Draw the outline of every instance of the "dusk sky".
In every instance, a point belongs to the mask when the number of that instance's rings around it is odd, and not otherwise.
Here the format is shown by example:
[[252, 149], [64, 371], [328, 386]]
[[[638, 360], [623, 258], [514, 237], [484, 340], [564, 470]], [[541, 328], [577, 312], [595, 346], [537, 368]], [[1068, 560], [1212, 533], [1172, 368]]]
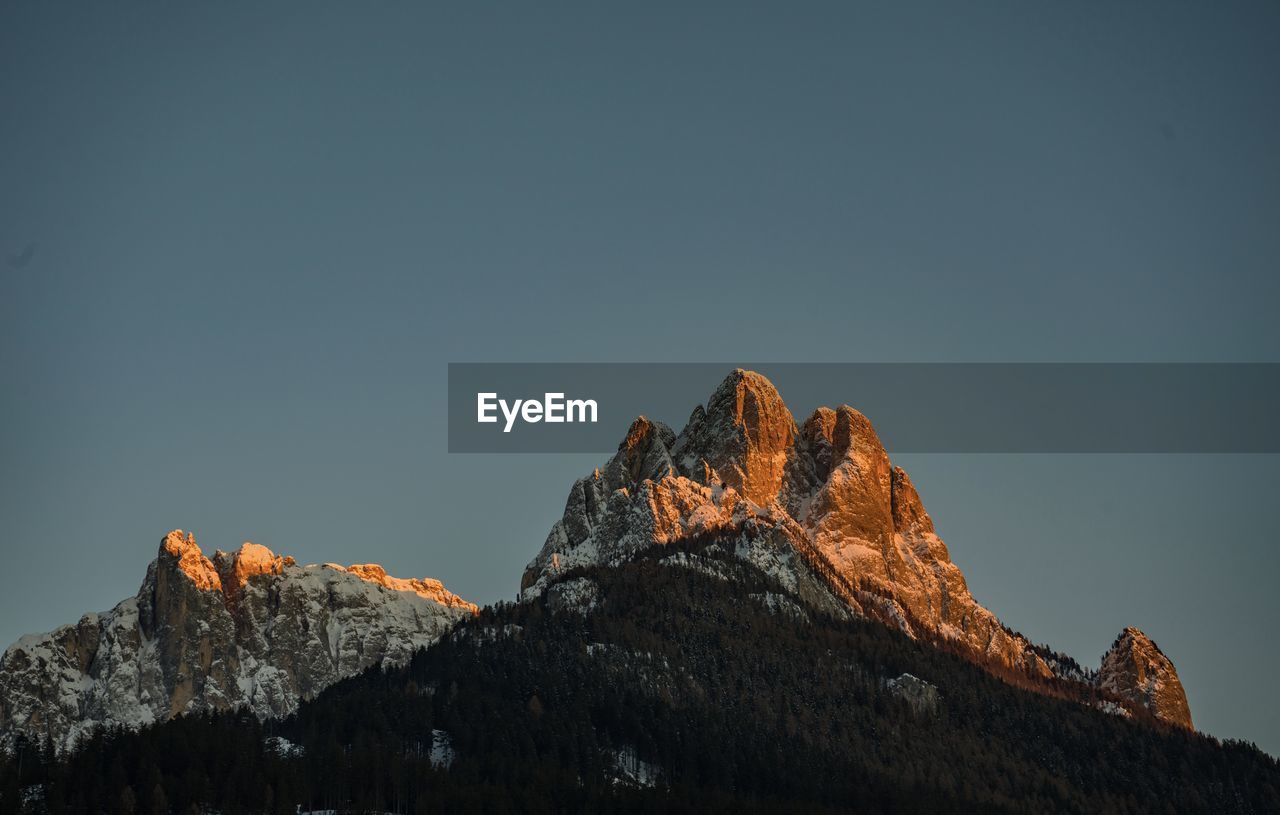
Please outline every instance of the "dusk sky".
[[[108, 608], [136, 591], [165, 531], [192, 530], [207, 553], [251, 539], [304, 562], [379, 562], [397, 576], [432, 576], [477, 603], [511, 598], [576, 479], [605, 456], [447, 454], [445, 372], [448, 361], [1280, 361], [1280, 4], [1264, 3], [754, 5], [310, 4], [88, 4], [76, 11], [24, 1], [0, 11], [0, 575], [0, 645]], [[1277, 550], [1271, 507], [1280, 481], [1271, 455], [915, 455], [894, 457], [911, 475], [976, 597], [1011, 626], [1092, 666], [1124, 625], [1141, 626], [1176, 663], [1198, 728], [1280, 753]], [[857, 406], [857, 382], [832, 388]]]

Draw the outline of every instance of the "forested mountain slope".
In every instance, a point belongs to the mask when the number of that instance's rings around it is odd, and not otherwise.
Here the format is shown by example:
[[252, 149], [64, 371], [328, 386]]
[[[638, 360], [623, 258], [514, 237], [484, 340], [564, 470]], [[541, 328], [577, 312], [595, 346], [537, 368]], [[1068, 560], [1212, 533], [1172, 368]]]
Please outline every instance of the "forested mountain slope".
[[99, 734], [78, 753], [57, 762], [27, 747], [19, 779], [14, 759], [0, 768], [0, 802], [35, 800], [28, 812], [153, 812], [160, 803], [182, 813], [197, 804], [223, 813], [339, 809], [400, 812], [725, 811], [786, 812], [1098, 812], [1256, 813], [1280, 811], [1280, 766], [1251, 745], [1221, 742], [1153, 718], [1107, 714], [1108, 692], [1064, 682], [1062, 698], [1016, 687], [965, 657], [868, 620], [835, 616], [728, 551], [728, 540], [709, 537], [648, 550], [624, 565], [578, 569], [534, 601], [484, 610], [400, 668], [370, 671], [332, 686], [285, 721], [265, 724], [247, 713], [187, 716], [140, 731]]

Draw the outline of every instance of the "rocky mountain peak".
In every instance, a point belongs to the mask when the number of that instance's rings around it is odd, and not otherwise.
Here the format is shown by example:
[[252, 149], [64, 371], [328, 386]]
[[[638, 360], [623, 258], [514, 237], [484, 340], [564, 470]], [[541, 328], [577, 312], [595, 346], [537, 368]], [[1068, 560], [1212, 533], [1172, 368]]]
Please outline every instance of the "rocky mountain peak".
[[1103, 658], [1098, 678], [1099, 686], [1131, 702], [1143, 706], [1159, 719], [1189, 729], [1193, 728], [1191, 716], [1185, 692], [1172, 663], [1147, 635], [1135, 627], [1126, 627], [1118, 636]]
[[217, 570], [212, 562], [205, 557], [192, 534], [176, 528], [170, 532], [162, 539], [157, 564], [169, 567], [187, 578], [198, 588], [202, 590], [221, 589], [221, 581]]
[[[1091, 680], [1072, 661], [1031, 644], [974, 599], [906, 471], [894, 466], [870, 419], [848, 405], [817, 408], [799, 429], [775, 387], [761, 374], [737, 369], [722, 381], [704, 406], [695, 406], [684, 429], [674, 437], [669, 427], [640, 416], [606, 466], [574, 484], [561, 517], [521, 579], [523, 597], [538, 596], [577, 566], [614, 564], [652, 546], [722, 536], [736, 556], [749, 560], [807, 599], [840, 614], [872, 617], [916, 637], [926, 632], [961, 646], [979, 663], [1039, 679], [1053, 677], [1086, 683]], [[1155, 696], [1163, 717], [1191, 722], [1172, 666], [1154, 646], [1120, 647], [1103, 671], [1123, 699], [1150, 707]], [[1121, 639], [1140, 644], [1139, 631]], [[691, 563], [682, 552], [672, 562]]]
[[646, 479], [657, 479], [675, 471], [675, 466], [670, 454], [676, 438], [671, 428], [660, 422], [654, 422], [641, 415], [632, 424], [618, 449], [618, 453], [613, 462], [616, 478], [627, 483], [637, 483]]
[[843, 454], [836, 451], [833, 441], [835, 435], [836, 413], [833, 409], [823, 406], [814, 411], [801, 427], [800, 434], [805, 443], [814, 464], [814, 475], [819, 482], [823, 482], [829, 477], [833, 462]]
[[819, 481], [826, 481], [831, 469], [841, 461], [856, 454], [870, 459], [887, 458], [887, 454], [870, 420], [857, 410], [847, 405], [842, 405], [837, 408], [818, 407], [805, 423], [800, 433], [815, 460], [816, 472]]
[[845, 404], [836, 409], [820, 408], [806, 423], [807, 441], [817, 485], [810, 514], [818, 531], [829, 538], [855, 539], [869, 542], [880, 548], [885, 547], [894, 534], [892, 510], [892, 468], [889, 457], [870, 421], [861, 413]]
[[743, 497], [762, 507], [766, 507], [778, 498], [786, 476], [798, 434], [794, 419], [773, 384], [761, 374], [736, 368], [714, 391], [704, 411], [696, 411], [674, 446], [673, 454], [682, 472], [697, 473], [703, 464], [715, 472], [725, 485], [733, 488]]

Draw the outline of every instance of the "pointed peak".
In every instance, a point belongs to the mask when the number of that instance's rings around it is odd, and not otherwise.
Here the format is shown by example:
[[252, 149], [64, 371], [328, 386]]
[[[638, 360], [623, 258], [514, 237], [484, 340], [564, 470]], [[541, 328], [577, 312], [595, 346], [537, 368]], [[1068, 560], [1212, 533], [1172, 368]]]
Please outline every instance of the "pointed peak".
[[851, 448], [877, 455], [885, 455], [884, 447], [872, 423], [863, 413], [848, 405], [841, 405], [835, 410], [836, 418], [834, 430], [835, 440], [844, 453]]
[[781, 396], [777, 389], [769, 379], [760, 373], [740, 368], [736, 368], [724, 379], [713, 393], [707, 407], [707, 414], [714, 413], [713, 405], [723, 402], [728, 397], [732, 396], [740, 419], [745, 396], [749, 395], [757, 402], [775, 403], [783, 406]]
[[1126, 626], [1114, 639], [1110, 650], [1115, 650], [1123, 645], [1136, 641], [1141, 642], [1150, 640], [1139, 628], [1132, 626]]
[[1103, 657], [1098, 677], [1099, 686], [1147, 709], [1158, 719], [1190, 729], [1193, 727], [1185, 692], [1172, 662], [1148, 636], [1138, 628], [1130, 626], [1123, 629]]
[[1139, 628], [1132, 626], [1127, 626], [1118, 634], [1107, 654], [1125, 651], [1146, 651], [1164, 657], [1163, 653], [1157, 644]]
[[168, 533], [162, 540], [159, 552], [159, 559], [172, 561], [179, 571], [194, 583], [196, 587], [202, 590], [221, 589], [221, 581], [213, 563], [205, 557], [192, 534], [176, 528]]
[[874, 434], [874, 427], [868, 417], [860, 411], [850, 405], [842, 404], [836, 410], [837, 420], [847, 422], [851, 428], [865, 431], [869, 431]]
[[760, 506], [767, 506], [778, 497], [798, 432], [793, 417], [773, 384], [761, 374], [743, 369], [736, 369], [716, 388], [702, 413], [696, 410], [673, 448], [677, 459], [686, 470], [703, 460], [742, 495]]
[[818, 407], [803, 424], [801, 434], [805, 441], [811, 444], [824, 442], [831, 445], [833, 454], [838, 458], [845, 456], [851, 448], [874, 453], [884, 453], [884, 448], [871, 422], [863, 413], [848, 405], [841, 405], [836, 408]]
[[670, 454], [677, 438], [670, 427], [660, 422], [653, 421], [642, 415], [633, 421], [624, 440], [620, 443], [617, 453], [606, 467], [606, 479], [613, 488], [634, 484], [647, 479], [659, 479], [675, 468]]
[[730, 382], [757, 381], [765, 383], [768, 387], [773, 388], [772, 384], [764, 375], [757, 372], [739, 367], [730, 372], [722, 382], [722, 384]]
[[199, 554], [200, 550], [192, 533], [185, 532], [181, 529], [174, 529], [165, 535], [161, 542], [161, 551], [180, 558], [184, 553], [193, 550]]
[[814, 411], [801, 428], [800, 435], [813, 461], [815, 475], [819, 483], [825, 483], [831, 474], [845, 459], [858, 458], [863, 462], [862, 469], [882, 471], [887, 475], [889, 466], [888, 456], [870, 420], [862, 413], [846, 404], [835, 408], [821, 407]]
[[820, 406], [806, 419], [802, 427], [802, 431], [806, 438], [812, 435], [830, 435], [831, 430], [834, 426], [836, 418], [836, 411], [827, 406]]
[[626, 436], [619, 446], [619, 451], [632, 451], [646, 447], [655, 439], [661, 442], [664, 448], [669, 449], [674, 442], [676, 436], [669, 426], [660, 422], [655, 422], [643, 415], [639, 415], [632, 423], [629, 428]]

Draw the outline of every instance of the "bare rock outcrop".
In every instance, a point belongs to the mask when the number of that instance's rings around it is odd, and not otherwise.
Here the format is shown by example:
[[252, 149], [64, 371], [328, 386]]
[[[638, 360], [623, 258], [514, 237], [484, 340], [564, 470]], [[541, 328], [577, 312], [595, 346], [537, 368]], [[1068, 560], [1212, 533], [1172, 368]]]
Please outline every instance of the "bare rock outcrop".
[[1142, 706], [1160, 720], [1189, 729], [1194, 729], [1185, 692], [1173, 664], [1152, 640], [1137, 628], [1128, 627], [1123, 630], [1103, 657], [1097, 681], [1099, 687], [1129, 702]]

